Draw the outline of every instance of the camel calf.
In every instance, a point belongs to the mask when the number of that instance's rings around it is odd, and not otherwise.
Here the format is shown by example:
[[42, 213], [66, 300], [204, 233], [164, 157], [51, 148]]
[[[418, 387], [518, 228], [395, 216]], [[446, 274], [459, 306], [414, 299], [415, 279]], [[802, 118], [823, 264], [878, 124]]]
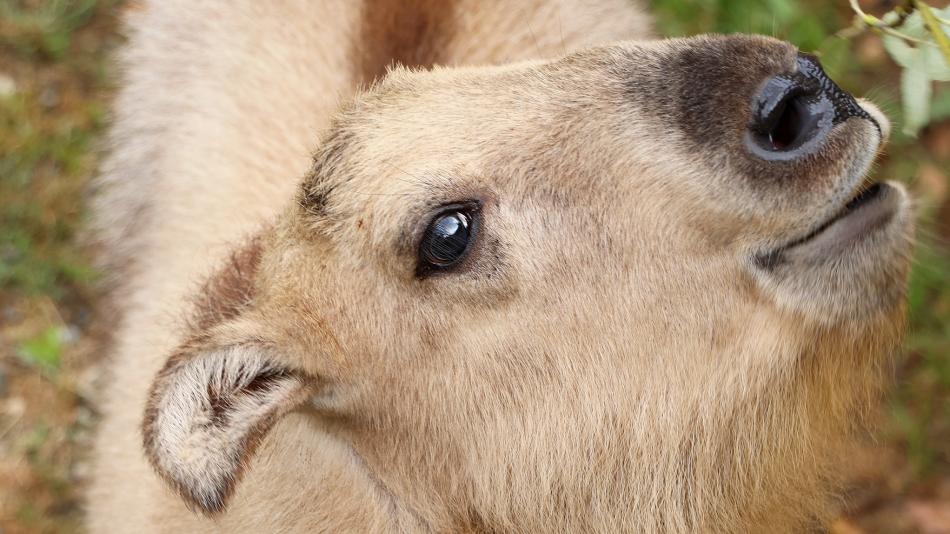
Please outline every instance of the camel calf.
[[864, 178], [890, 127], [877, 109], [839, 90], [813, 58], [774, 38], [718, 35], [651, 42], [647, 16], [628, 0], [281, 0], [167, 0], [136, 2], [127, 15], [130, 41], [121, 58], [124, 76], [96, 211], [118, 315], [89, 504], [89, 525], [96, 532], [780, 532], [821, 527], [832, 512], [838, 464], [886, 381], [889, 359], [900, 340], [912, 226], [907, 194], [895, 183], [871, 183]]

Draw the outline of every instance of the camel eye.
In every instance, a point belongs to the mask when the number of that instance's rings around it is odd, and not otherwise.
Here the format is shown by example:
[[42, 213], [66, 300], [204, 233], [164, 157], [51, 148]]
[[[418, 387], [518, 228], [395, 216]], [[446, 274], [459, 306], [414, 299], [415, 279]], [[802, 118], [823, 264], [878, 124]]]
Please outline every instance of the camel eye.
[[447, 270], [458, 264], [466, 255], [474, 240], [476, 209], [472, 206], [464, 206], [454, 205], [446, 208], [437, 214], [429, 224], [423, 236], [419, 246], [419, 263], [417, 271], [417, 275], [421, 277], [436, 271]]

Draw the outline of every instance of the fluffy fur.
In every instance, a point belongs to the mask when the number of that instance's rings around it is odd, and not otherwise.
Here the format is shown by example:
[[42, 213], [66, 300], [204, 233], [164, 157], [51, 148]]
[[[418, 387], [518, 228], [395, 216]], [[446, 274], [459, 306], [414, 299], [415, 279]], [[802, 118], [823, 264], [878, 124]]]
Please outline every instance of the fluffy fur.
[[[792, 162], [762, 162], [741, 147], [752, 96], [765, 78], [795, 68], [796, 49], [772, 39], [738, 36], [586, 46], [647, 35], [645, 18], [625, 1], [284, 2], [146, 2], [129, 15], [131, 42], [123, 57], [126, 73], [97, 211], [121, 314], [90, 502], [93, 531], [169, 531], [780, 532], [820, 526], [830, 512], [838, 462], [879, 392], [902, 328], [902, 294], [911, 231], [905, 194], [893, 219], [860, 244], [820, 257], [800, 251], [769, 273], [755, 264], [756, 255], [806, 234], [833, 213], [860, 184], [882, 139], [870, 121], [856, 118], [837, 126], [819, 152]], [[459, 271], [420, 278], [415, 268], [419, 236], [440, 205], [477, 201], [481, 223], [474, 248]], [[416, 68], [396, 67], [363, 92], [394, 60]]]

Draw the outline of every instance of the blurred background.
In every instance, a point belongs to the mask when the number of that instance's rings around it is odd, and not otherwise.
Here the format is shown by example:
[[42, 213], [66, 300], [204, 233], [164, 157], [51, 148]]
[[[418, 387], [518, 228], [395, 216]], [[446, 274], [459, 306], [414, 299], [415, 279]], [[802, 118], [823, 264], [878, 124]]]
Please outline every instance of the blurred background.
[[[96, 275], [81, 239], [88, 215], [85, 206], [90, 178], [95, 171], [115, 78], [109, 56], [122, 42], [118, 27], [124, 0], [0, 0], [0, 534], [27, 532], [73, 532], [81, 529], [81, 490], [88, 474], [89, 443], [96, 416], [93, 405], [102, 323], [94, 320]], [[950, 63], [941, 63], [939, 44], [922, 45], [915, 40], [928, 40], [926, 24], [896, 15], [876, 19], [908, 2], [863, 0], [855, 4], [870, 16], [855, 24], [855, 12], [846, 0], [652, 0], [661, 33], [671, 36], [710, 32], [756, 32], [783, 38], [819, 55], [828, 72], [847, 90], [874, 99], [896, 123], [894, 138], [875, 171], [878, 176], [906, 182], [918, 201], [920, 232], [910, 291], [910, 327], [898, 369], [898, 386], [887, 401], [878, 434], [853, 457], [857, 465], [844, 504], [844, 513], [830, 528], [835, 534], [874, 533], [950, 533], [950, 82]], [[950, 11], [934, 11], [936, 20], [949, 23]], [[897, 28], [869, 30], [868, 21]], [[930, 5], [942, 9], [948, 2], [931, 0]], [[887, 42], [881, 34], [899, 32]]]

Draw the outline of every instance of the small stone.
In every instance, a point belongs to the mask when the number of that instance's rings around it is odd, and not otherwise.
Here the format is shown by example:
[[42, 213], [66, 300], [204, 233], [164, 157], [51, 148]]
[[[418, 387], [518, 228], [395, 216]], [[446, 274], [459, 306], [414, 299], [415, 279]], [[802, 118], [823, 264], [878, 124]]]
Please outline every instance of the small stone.
[[51, 85], [43, 88], [39, 94], [39, 101], [40, 105], [47, 109], [52, 109], [58, 106], [61, 100], [60, 95], [60, 90], [56, 87]]
[[59, 330], [59, 336], [62, 343], [67, 345], [75, 343], [80, 339], [81, 335], [81, 330], [77, 326], [73, 325], [67, 325], [67, 326]]
[[94, 415], [90, 409], [83, 406], [79, 406], [76, 411], [76, 423], [79, 427], [84, 428], [91, 428], [94, 422]]
[[80, 482], [88, 480], [91, 470], [88, 462], [81, 461], [77, 461], [70, 470], [70, 478], [75, 482]]
[[26, 412], [26, 401], [21, 397], [12, 397], [2, 404], [2, 410], [7, 416], [15, 419], [20, 417]]
[[0, 97], [5, 97], [12, 96], [16, 92], [17, 88], [14, 79], [10, 76], [4, 73], [0, 73]]
[[14, 324], [20, 322], [23, 318], [21, 313], [18, 309], [13, 306], [5, 306], [0, 309], [0, 322], [7, 324]]

